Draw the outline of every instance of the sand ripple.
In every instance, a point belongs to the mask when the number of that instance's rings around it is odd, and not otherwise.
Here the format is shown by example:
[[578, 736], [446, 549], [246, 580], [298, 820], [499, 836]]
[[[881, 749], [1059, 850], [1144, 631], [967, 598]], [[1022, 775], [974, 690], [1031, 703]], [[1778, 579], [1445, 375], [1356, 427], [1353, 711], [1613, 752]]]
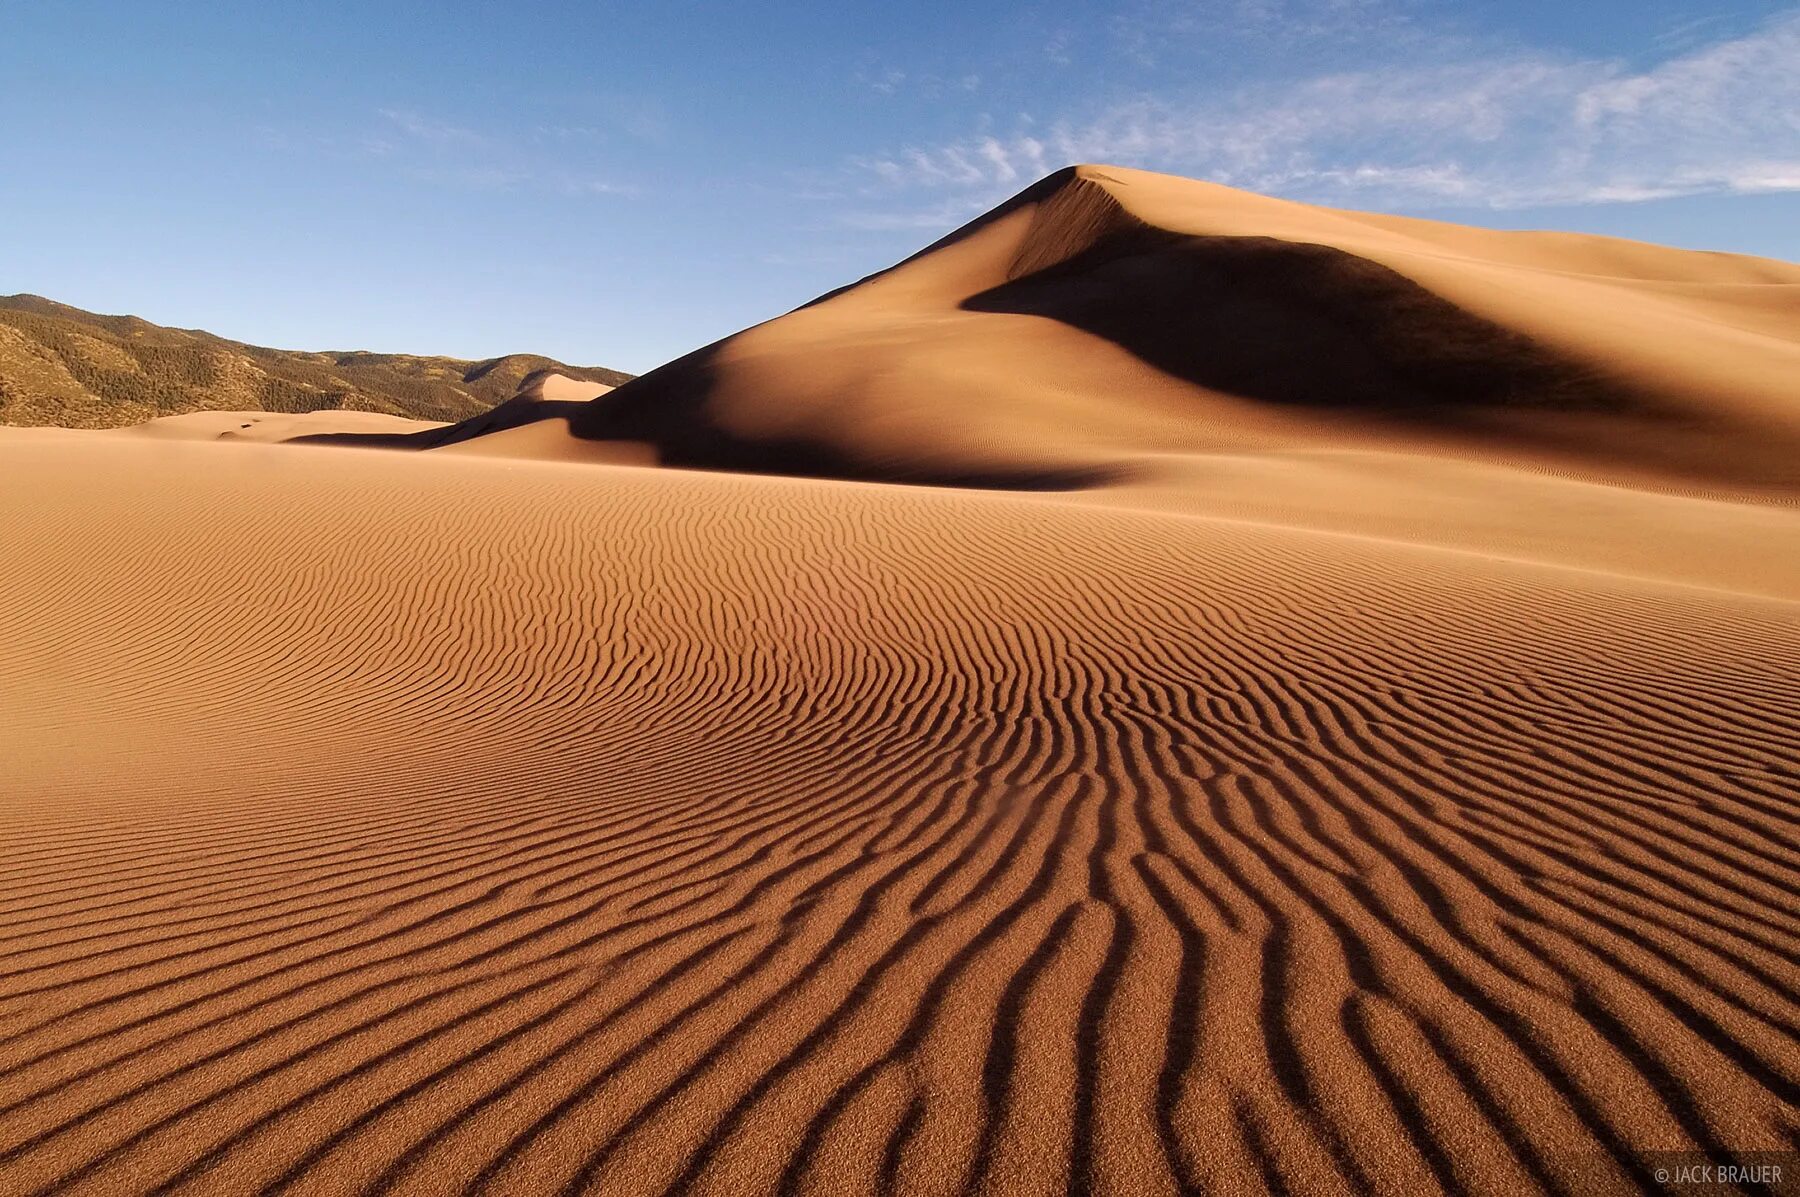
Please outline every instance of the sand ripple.
[[[633, 470], [118, 440], [15, 452], [0, 500], [0, 719], [0, 1191], [18, 1193], [1291, 1192], [1611, 1193], [1643, 1186], [1646, 1150], [1786, 1148], [1798, 1124], [1800, 629], [1793, 604], [1337, 536], [1071, 505], [1051, 498]], [[79, 456], [96, 486], [52, 486]]]

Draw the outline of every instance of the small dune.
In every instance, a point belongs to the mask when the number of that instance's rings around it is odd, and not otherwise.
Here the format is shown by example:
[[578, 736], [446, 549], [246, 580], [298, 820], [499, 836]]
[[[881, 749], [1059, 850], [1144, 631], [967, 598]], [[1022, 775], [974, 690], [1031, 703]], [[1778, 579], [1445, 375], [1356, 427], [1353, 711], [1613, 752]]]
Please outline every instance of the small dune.
[[1138, 172], [1088, 167], [1057, 174], [909, 261], [614, 389], [539, 373], [492, 412], [438, 427], [374, 416], [199, 413], [125, 432], [0, 432], [0, 1193], [101, 1194], [1621, 1194], [1655, 1190], [1656, 1153], [1793, 1151], [1800, 1107], [1800, 483], [1794, 475], [1800, 266], [1558, 234], [1506, 234], [1308, 207]]

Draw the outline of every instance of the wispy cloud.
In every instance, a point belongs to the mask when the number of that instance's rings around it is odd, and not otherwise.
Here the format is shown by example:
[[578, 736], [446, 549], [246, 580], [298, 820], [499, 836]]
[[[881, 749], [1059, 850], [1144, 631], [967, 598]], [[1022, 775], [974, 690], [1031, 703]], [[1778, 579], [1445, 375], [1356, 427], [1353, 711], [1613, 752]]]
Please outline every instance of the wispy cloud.
[[858, 68], [854, 77], [858, 84], [876, 93], [883, 95], [895, 95], [907, 80], [907, 73], [897, 68], [890, 67]]
[[477, 192], [508, 192], [518, 190], [531, 181], [528, 174], [519, 170], [499, 166], [471, 163], [405, 167], [402, 174], [414, 182], [443, 190]]
[[407, 109], [385, 108], [375, 111], [380, 124], [347, 143], [365, 156], [384, 159], [390, 169], [414, 182], [442, 190], [552, 194], [573, 197], [622, 197], [642, 194], [642, 186], [581, 163], [586, 154], [562, 154], [569, 144], [604, 136], [608, 130], [589, 126], [540, 124], [514, 134], [480, 131]]
[[378, 115], [395, 131], [415, 140], [438, 146], [458, 146], [469, 147], [487, 145], [490, 139], [477, 131], [437, 119], [408, 109], [386, 108], [378, 110]]
[[1308, 198], [1398, 205], [1451, 203], [1497, 207], [1626, 202], [1674, 195], [1800, 190], [1800, 9], [1743, 37], [1707, 44], [1635, 73], [1614, 62], [1524, 53], [1324, 75], [1289, 84], [1239, 88], [1229, 94], [1181, 102], [1160, 99], [1117, 102], [1086, 114], [1019, 122], [1013, 131], [855, 159], [850, 170], [869, 191], [889, 195], [950, 191], [992, 198], [1069, 161], [1113, 162], [1206, 177], [1226, 184]]
[[984, 77], [974, 70], [949, 73], [928, 70], [911, 72], [887, 65], [870, 63], [857, 67], [851, 77], [855, 85], [882, 97], [893, 97], [905, 94], [926, 99], [938, 99], [958, 93], [970, 93], [980, 90]]
[[635, 196], [643, 193], [640, 185], [606, 179], [563, 176], [553, 184], [565, 194], [573, 196]]
[[1248, 46], [1278, 45], [1290, 54], [1307, 43], [1366, 46], [1389, 46], [1426, 37], [1441, 45], [1446, 37], [1442, 32], [1428, 33], [1415, 19], [1416, 4], [1406, 0], [1214, 0], [1205, 4], [1190, 0], [1126, 0], [1110, 18], [1111, 42], [1124, 57], [1143, 68], [1190, 60], [1197, 51], [1234, 52]]

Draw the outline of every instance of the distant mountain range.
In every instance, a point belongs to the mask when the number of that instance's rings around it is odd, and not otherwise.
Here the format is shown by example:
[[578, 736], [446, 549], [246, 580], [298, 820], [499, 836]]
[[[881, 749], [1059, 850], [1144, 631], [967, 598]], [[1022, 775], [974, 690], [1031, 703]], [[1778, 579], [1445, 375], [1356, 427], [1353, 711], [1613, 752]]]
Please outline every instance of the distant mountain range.
[[597, 367], [575, 367], [539, 355], [513, 354], [482, 361], [371, 352], [306, 352], [253, 346], [200, 331], [162, 327], [133, 316], [101, 316], [31, 294], [0, 297], [0, 423], [98, 428], [128, 425], [163, 416], [202, 410], [235, 410], [295, 413], [330, 409], [375, 412], [427, 420], [458, 421], [477, 415], [516, 394], [534, 376], [549, 372], [613, 387], [631, 379], [628, 373]]

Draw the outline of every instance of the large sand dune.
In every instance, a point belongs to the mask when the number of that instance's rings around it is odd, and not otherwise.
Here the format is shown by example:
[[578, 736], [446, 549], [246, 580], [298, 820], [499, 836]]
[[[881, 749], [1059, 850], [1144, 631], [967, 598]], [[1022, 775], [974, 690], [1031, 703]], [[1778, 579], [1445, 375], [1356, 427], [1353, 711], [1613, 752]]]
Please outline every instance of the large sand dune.
[[441, 445], [540, 420], [564, 420], [581, 441], [643, 440], [673, 464], [870, 479], [1059, 488], [1153, 475], [1170, 455], [1329, 445], [1492, 456], [1613, 480], [1790, 496], [1800, 485], [1800, 265], [1565, 234], [1512, 233], [1322, 209], [1139, 171], [1084, 166], [1055, 174], [901, 265], [683, 358], [584, 405], [521, 400], [465, 423], [411, 437], [413, 447]]
[[[221, 416], [148, 433], [14, 433], [0, 445], [0, 1193], [407, 1193], [1622, 1193], [1651, 1189], [1654, 1152], [1792, 1150], [1800, 1131], [1800, 521], [1791, 474], [1794, 266], [1581, 238], [1495, 234], [1314, 209], [1111, 169], [1058, 178], [902, 267], [601, 396], [527, 394], [479, 422], [348, 441], [442, 447], [416, 454], [229, 442], [312, 434], [313, 423], [245, 430]], [[1285, 328], [1299, 347], [1288, 370], [1258, 345]]]

